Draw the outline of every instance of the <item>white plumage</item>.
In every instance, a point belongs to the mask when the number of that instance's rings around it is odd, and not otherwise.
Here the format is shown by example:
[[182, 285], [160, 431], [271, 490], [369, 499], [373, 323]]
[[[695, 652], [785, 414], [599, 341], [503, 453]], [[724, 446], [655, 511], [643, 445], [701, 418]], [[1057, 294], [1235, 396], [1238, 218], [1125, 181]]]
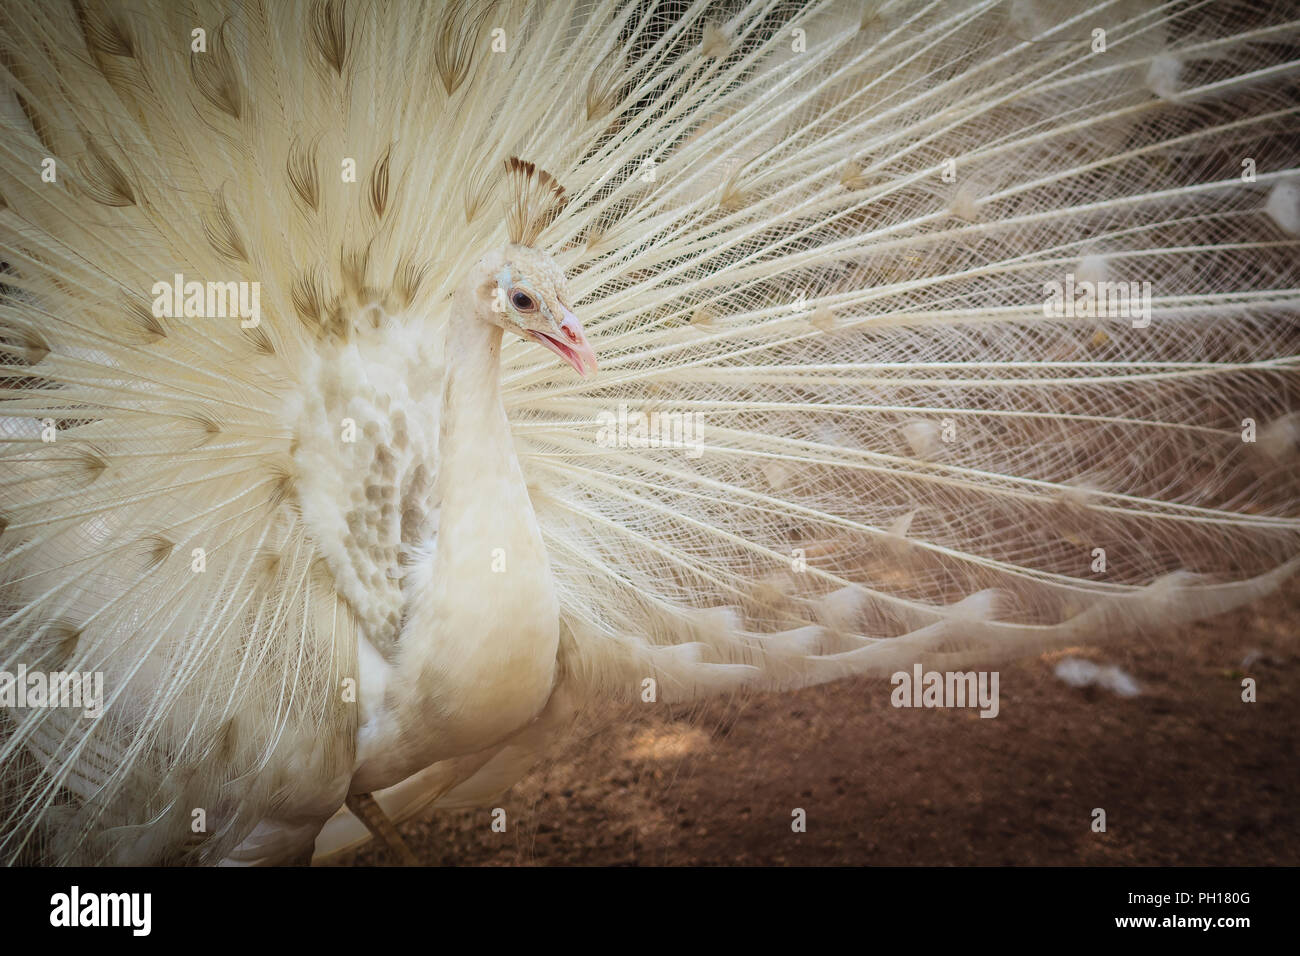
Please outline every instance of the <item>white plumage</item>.
[[[372, 792], [389, 817], [489, 799], [508, 786], [586, 701], [689, 700], [705, 694], [968, 663], [1159, 629], [1251, 601], [1294, 573], [1300, 561], [1296, 476], [1300, 183], [1298, 22], [1284, 8], [1117, 0], [1080, 7], [1033, 2], [701, 3], [289, 4], [18, 3], [0, 12], [0, 235], [7, 265], [0, 314], [5, 355], [0, 492], [0, 666], [104, 674], [105, 715], [30, 705], [4, 709], [0, 851], [9, 861], [271, 863], [339, 850], [366, 835], [344, 798]], [[257, 314], [159, 305], [159, 284], [257, 283]], [[1124, 283], [1100, 309], [1045, 307], [1064, 284]], [[667, 444], [643, 441], [648, 421], [669, 428]]]

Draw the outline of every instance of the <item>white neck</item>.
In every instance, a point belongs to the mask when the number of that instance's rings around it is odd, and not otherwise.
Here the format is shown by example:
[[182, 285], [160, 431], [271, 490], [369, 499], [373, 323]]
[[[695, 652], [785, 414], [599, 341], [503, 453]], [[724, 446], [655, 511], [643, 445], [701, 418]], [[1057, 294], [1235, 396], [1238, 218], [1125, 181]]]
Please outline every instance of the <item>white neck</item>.
[[476, 498], [475, 469], [490, 465], [497, 469], [518, 469], [508, 422], [500, 397], [500, 360], [502, 329], [474, 315], [467, 292], [462, 291], [455, 296], [452, 318], [447, 327], [445, 355], [446, 365], [442, 406], [439, 472], [440, 495], [443, 507], [451, 500]]

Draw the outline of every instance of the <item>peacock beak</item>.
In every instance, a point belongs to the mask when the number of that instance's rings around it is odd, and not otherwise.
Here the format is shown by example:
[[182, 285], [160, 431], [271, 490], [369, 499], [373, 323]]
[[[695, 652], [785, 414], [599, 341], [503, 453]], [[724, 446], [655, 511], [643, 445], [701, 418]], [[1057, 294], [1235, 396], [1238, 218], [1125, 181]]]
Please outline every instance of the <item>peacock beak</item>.
[[589, 371], [594, 375], [597, 370], [597, 357], [595, 351], [588, 342], [581, 324], [575, 315], [567, 307], [561, 306], [563, 313], [558, 336], [536, 331], [529, 331], [529, 335], [556, 353], [585, 378]]

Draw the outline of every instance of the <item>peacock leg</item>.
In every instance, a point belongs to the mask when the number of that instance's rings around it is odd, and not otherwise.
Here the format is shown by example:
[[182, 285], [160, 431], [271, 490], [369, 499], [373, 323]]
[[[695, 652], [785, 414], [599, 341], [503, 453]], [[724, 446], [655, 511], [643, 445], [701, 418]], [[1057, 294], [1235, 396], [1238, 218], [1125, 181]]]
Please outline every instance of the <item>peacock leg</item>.
[[312, 861], [314, 854], [314, 846], [310, 846], [297, 856], [288, 860], [285, 865], [311, 867]]
[[416, 857], [402, 839], [395, 826], [370, 793], [349, 794], [345, 803], [350, 812], [359, 818], [373, 836], [385, 844], [398, 858], [402, 865], [419, 865]]

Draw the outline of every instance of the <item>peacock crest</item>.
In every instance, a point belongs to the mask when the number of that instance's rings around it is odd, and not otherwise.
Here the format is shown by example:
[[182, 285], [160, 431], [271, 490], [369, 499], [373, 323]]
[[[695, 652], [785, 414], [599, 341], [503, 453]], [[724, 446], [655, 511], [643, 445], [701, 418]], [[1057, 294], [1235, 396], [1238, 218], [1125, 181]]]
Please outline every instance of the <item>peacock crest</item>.
[[504, 163], [507, 191], [506, 221], [510, 243], [528, 246], [535, 245], [542, 232], [557, 218], [565, 204], [565, 190], [552, 175], [530, 162], [511, 155]]

